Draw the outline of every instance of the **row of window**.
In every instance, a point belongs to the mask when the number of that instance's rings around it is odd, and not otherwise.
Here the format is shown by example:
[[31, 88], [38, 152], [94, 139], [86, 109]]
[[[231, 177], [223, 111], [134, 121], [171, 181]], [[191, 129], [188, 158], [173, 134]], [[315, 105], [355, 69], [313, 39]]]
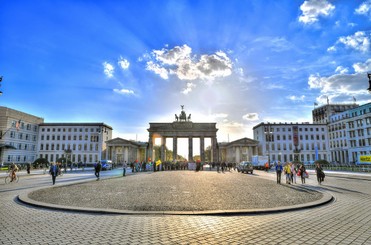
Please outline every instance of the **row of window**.
[[350, 144], [350, 147], [358, 147], [371, 146], [371, 138], [366, 139], [352, 140], [349, 141]]
[[11, 123], [11, 127], [18, 129], [16, 130], [22, 129], [23, 131], [26, 127], [26, 130], [34, 130], [32, 131], [36, 132], [38, 131], [38, 127], [37, 125], [25, 124], [25, 123], [21, 121], [21, 122], [14, 120]]
[[36, 135], [33, 135], [21, 133], [17, 133], [14, 131], [10, 131], [10, 138], [16, 138], [22, 140], [36, 141], [37, 138]]
[[[278, 150], [276, 151], [285, 150], [283, 151], [290, 150], [290, 151], [293, 150], [295, 148], [293, 144], [271, 144], [267, 143], [266, 148], [267, 149], [269, 149], [269, 151], [273, 151]], [[307, 143], [303, 144], [300, 144], [298, 148], [302, 150], [310, 150], [314, 151], [317, 147], [317, 150], [321, 150], [325, 151], [326, 149], [326, 144], [324, 143], [322, 143], [322, 148], [320, 143], [314, 144], [316, 143]]]
[[340, 140], [336, 141], [330, 141], [330, 148], [336, 148], [343, 147], [347, 147], [347, 141], [345, 140]]
[[[294, 159], [294, 154], [270, 154], [270, 157], [271, 161], [278, 162], [276, 161], [285, 162], [292, 162]], [[305, 162], [306, 163], [311, 162], [311, 163], [315, 161], [316, 159], [316, 154], [300, 154], [300, 158], [299, 156], [301, 162]], [[318, 160], [327, 160], [327, 155], [325, 154], [318, 154]]]
[[86, 151], [98, 151], [99, 147], [99, 144], [88, 144], [84, 143], [86, 144], [72, 144], [72, 148], [71, 148], [71, 144], [45, 144], [45, 148], [44, 149], [44, 144], [40, 144], [40, 150], [47, 150], [45, 151], [52, 150], [50, 151], [57, 150], [64, 150], [69, 149], [81, 151], [83, 150]]
[[7, 161], [10, 162], [22, 163], [27, 162], [31, 162], [31, 163], [35, 160], [35, 156], [29, 155], [31, 156], [21, 155], [23, 156], [19, 155], [8, 155], [7, 157]]
[[[282, 128], [270, 126], [265, 126], [264, 132], [272, 132], [276, 131], [277, 132], [281, 132], [279, 131], [285, 132], [287, 128], [288, 133], [289, 132], [293, 131], [291, 127], [284, 127]], [[317, 128], [310, 127], [310, 128], [305, 127], [305, 128], [300, 127], [298, 128], [299, 132], [305, 131], [303, 132], [309, 132], [307, 131], [314, 132], [314, 131], [319, 132], [321, 130], [323, 133], [325, 130], [322, 126], [322, 128], [315, 127]]]
[[[286, 138], [286, 135], [275, 135], [269, 134], [270, 135], [266, 135], [266, 141], [280, 141], [282, 136], [282, 140], [285, 141], [286, 139], [291, 140], [292, 140], [292, 135], [288, 135]], [[299, 139], [302, 140], [320, 140], [325, 140], [325, 135], [299, 135]]]
[[[56, 128], [52, 127], [54, 128], [42, 128], [41, 131], [43, 132], [47, 131], [45, 132], [89, 132], [89, 128], [85, 127], [77, 128], [70, 128], [72, 127], [66, 128]], [[100, 132], [100, 128], [98, 127], [93, 127], [95, 128], [90, 128], [90, 132]], [[107, 129], [105, 132], [106, 133], [108, 133]]]
[[[85, 142], [89, 140], [89, 135], [52, 135], [41, 135], [40, 139], [49, 141], [50, 140], [55, 141], [55, 140], [59, 141], [60, 140], [65, 141], [66, 139], [69, 140], [74, 140], [74, 141], [78, 140], [82, 141], [84, 138]], [[90, 137], [90, 142], [99, 142], [99, 136], [97, 135], [91, 135]]]
[[[93, 163], [97, 162], [99, 159], [98, 158], [98, 154], [72, 154], [71, 161], [74, 162]], [[64, 157], [64, 154], [58, 155], [60, 154], [41, 154], [40, 153], [39, 158], [44, 158], [51, 162], [57, 161], [60, 157]], [[69, 157], [68, 159], [70, 160]]]

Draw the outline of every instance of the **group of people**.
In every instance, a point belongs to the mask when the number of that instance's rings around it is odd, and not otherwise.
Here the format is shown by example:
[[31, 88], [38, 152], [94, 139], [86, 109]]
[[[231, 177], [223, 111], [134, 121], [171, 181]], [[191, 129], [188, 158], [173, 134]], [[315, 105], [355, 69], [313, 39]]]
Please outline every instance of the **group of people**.
[[[287, 163], [283, 166], [282, 166], [280, 162], [278, 162], [275, 168], [277, 176], [277, 183], [281, 185], [281, 179], [282, 171], [285, 175], [286, 179], [286, 184], [296, 184], [296, 176], [300, 176], [301, 182], [303, 184], [305, 184], [305, 179], [309, 177], [308, 172], [307, 173], [304, 163], [299, 166], [291, 162]], [[324, 180], [325, 175], [322, 168], [318, 162], [315, 170], [316, 174], [318, 183], [321, 184]]]

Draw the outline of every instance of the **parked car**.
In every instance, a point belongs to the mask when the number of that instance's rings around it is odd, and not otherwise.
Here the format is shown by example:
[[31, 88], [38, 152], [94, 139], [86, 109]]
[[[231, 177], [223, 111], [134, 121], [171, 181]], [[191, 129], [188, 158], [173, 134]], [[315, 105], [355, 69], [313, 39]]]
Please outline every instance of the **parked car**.
[[112, 161], [110, 160], [101, 160], [102, 169], [101, 170], [103, 171], [108, 170], [112, 170]]
[[252, 162], [244, 161], [242, 162], [240, 162], [237, 167], [237, 171], [243, 173], [249, 173], [253, 174], [253, 166]]

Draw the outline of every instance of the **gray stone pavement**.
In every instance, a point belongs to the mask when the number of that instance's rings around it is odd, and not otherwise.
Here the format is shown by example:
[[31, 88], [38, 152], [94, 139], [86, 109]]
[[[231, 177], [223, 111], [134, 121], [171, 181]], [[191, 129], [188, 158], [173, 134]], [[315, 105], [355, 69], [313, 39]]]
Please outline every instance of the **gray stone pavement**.
[[[323, 185], [319, 186], [311, 175], [307, 185], [309, 187], [331, 193], [335, 197], [335, 201], [329, 204], [315, 208], [278, 213], [259, 215], [242, 215], [220, 216], [200, 215], [202, 216], [180, 215], [114, 215], [88, 214], [73, 212], [67, 212], [36, 208], [20, 204], [15, 197], [38, 187], [27, 188], [22, 186], [13, 190], [5, 190], [4, 185], [0, 185], [0, 214], [1, 244], [371, 244], [371, 198], [370, 181], [366, 178], [355, 178], [333, 177], [328, 175]], [[258, 177], [274, 181], [274, 174], [257, 171]], [[50, 182], [49, 176], [39, 176], [46, 179]]]

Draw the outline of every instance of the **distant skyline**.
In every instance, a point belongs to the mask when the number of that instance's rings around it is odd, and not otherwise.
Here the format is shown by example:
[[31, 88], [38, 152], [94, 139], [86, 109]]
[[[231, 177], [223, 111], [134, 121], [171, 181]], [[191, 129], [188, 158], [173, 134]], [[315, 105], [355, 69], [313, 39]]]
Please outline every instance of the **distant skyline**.
[[252, 127], [262, 122], [312, 122], [311, 112], [315, 102], [320, 106], [327, 103], [352, 103], [364, 104], [370, 102], [370, 95], [366, 90], [368, 86], [367, 72], [371, 72], [371, 1], [282, 0], [222, 1], [213, 0], [187, 1], [144, 0], [138, 1], [86, 1], [59, 0], [47, 1], [16, 0], [2, 2], [0, 20], [0, 74], [3, 78], [1, 89], [0, 105], [42, 117], [48, 122], [103, 122], [113, 127], [113, 137], [144, 141], [148, 141], [149, 122], [171, 122], [175, 120], [174, 114], [180, 114], [182, 104], [187, 114], [192, 114], [192, 122], [217, 122], [218, 142], [232, 141], [245, 137], [253, 138]]

